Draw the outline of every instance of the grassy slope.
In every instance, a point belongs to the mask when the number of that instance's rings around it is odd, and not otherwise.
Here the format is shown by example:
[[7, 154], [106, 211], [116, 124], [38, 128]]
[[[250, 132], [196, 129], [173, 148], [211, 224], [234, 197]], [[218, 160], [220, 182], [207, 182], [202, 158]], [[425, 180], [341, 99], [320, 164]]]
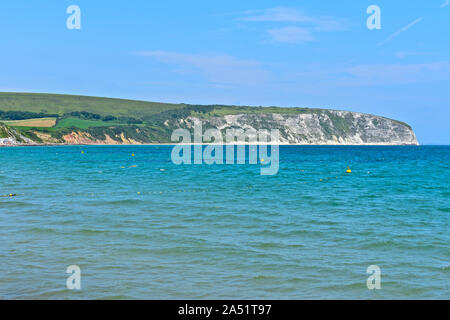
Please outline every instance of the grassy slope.
[[121, 125], [111, 122], [98, 121], [92, 120], [88, 120], [73, 118], [65, 118], [60, 120], [59, 120], [55, 127], [56, 128], [68, 128], [73, 127], [82, 129], [86, 129], [92, 127], [105, 127], [117, 125]]
[[0, 122], [0, 139], [3, 138], [8, 138], [9, 136], [9, 135], [6, 129], [7, 127]]
[[[35, 118], [37, 119], [17, 120], [11, 120], [1, 121], [5, 124], [11, 127], [17, 126], [20, 127], [52, 127], [54, 126], [56, 122], [56, 118]], [[40, 125], [38, 124], [43, 124], [41, 123], [45, 123], [45, 125]]]
[[0, 110], [9, 111], [23, 111], [51, 113], [62, 115], [62, 114], [77, 111], [86, 111], [102, 115], [125, 116], [133, 116], [138, 117], [147, 116], [169, 110], [184, 108], [184, 104], [171, 104], [107, 98], [69, 95], [44, 94], [24, 93], [0, 93]]
[[[7, 111], [26, 111], [38, 113], [55, 114], [61, 115], [76, 111], [85, 111], [103, 116], [110, 115], [118, 117], [132, 117], [143, 120], [143, 124], [138, 126], [142, 129], [142, 134], [154, 141], [164, 141], [168, 139], [168, 129], [162, 124], [168, 119], [178, 119], [193, 115], [203, 118], [233, 114], [248, 113], [256, 114], [265, 113], [297, 114], [329, 112], [324, 109], [296, 108], [259, 107], [212, 105], [192, 105], [160, 103], [118, 99], [69, 95], [23, 93], [0, 93], [0, 110]], [[137, 126], [110, 122], [77, 119], [69, 116], [63, 119], [59, 119], [57, 125], [51, 128], [35, 128], [42, 132], [49, 133], [60, 138], [64, 134], [70, 132], [71, 128], [76, 128], [87, 130], [94, 135], [101, 136], [106, 130], [129, 131], [129, 135], [134, 135], [137, 130]], [[346, 121], [336, 116], [335, 127], [345, 131]], [[32, 134], [30, 127], [14, 127], [24, 135]]]
[[[78, 111], [86, 111], [102, 115], [125, 116], [133, 116], [138, 118], [145, 117], [149, 117], [155, 114], [172, 110], [178, 110], [187, 106], [184, 104], [174, 104], [118, 99], [83, 96], [69, 95], [25, 93], [8, 93], [0, 92], [0, 110], [7, 111], [27, 111], [39, 113], [53, 113], [61, 115], [71, 112]], [[208, 107], [214, 109], [209, 115], [218, 116], [241, 113], [266, 113], [275, 112], [287, 114], [294, 114], [318, 111], [322, 109], [294, 108], [262, 107], [232, 106], [214, 105], [212, 106], [197, 106], [206, 108]]]

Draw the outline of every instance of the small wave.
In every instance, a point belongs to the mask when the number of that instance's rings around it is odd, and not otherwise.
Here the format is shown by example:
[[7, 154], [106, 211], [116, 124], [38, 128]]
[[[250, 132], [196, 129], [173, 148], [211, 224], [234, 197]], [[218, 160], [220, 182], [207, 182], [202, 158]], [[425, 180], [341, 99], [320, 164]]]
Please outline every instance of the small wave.
[[50, 228], [35, 227], [25, 230], [28, 232], [42, 234], [58, 234], [59, 232], [57, 230]]
[[5, 201], [0, 201], [2, 203], [2, 207], [9, 208], [17, 208], [32, 207], [33, 205], [32, 203], [20, 201], [14, 201], [13, 199], [7, 198], [7, 200]]
[[51, 290], [43, 292], [42, 292], [33, 298], [38, 299], [46, 300], [49, 299], [59, 298], [70, 295], [70, 298], [75, 298], [71, 295], [75, 292], [74, 291], [70, 291], [66, 289], [59, 289], [57, 290]]
[[277, 277], [272, 275], [257, 275], [253, 277], [252, 280], [260, 281], [261, 280], [268, 280], [277, 279]]
[[95, 206], [100, 205], [106, 205], [117, 206], [130, 205], [135, 206], [139, 205], [143, 203], [143, 201], [138, 199], [123, 199], [123, 200], [103, 201], [96, 201], [90, 202], [87, 204]]
[[82, 229], [77, 231], [77, 232], [82, 234], [84, 235], [88, 235], [101, 234], [107, 233], [111, 232], [107, 230], [95, 229]]
[[265, 229], [266, 230], [256, 231], [250, 234], [260, 236], [268, 237], [266, 236], [281, 237], [290, 237], [294, 236], [311, 235], [319, 235], [319, 236], [323, 233], [319, 231], [307, 230], [300, 230], [302, 229], [294, 230], [277, 230], [277, 231]]
[[298, 244], [287, 244], [283, 243], [267, 242], [262, 242], [264, 243], [259, 243], [253, 244], [253, 248], [254, 247], [258, 249], [273, 249], [292, 248], [297, 248], [304, 247], [304, 245]]

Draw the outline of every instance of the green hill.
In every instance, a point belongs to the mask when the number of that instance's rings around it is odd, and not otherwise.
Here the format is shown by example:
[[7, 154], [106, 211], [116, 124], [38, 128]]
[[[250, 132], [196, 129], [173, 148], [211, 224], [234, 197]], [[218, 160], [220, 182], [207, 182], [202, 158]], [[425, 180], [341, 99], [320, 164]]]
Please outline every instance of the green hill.
[[14, 93], [0, 92], [0, 111], [13, 111], [30, 112], [44, 114], [57, 114], [61, 116], [68, 113], [78, 111], [86, 111], [92, 113], [103, 115], [124, 116], [130, 116], [138, 118], [147, 118], [156, 114], [173, 110], [185, 109], [187, 107], [197, 107], [198, 111], [207, 111], [214, 115], [220, 116], [222, 115], [244, 113], [270, 113], [297, 114], [297, 113], [318, 111], [323, 109], [297, 108], [259, 107], [219, 105], [196, 105], [163, 103], [111, 98], [71, 95], [32, 93]]
[[108, 98], [71, 95], [24, 93], [4, 93], [0, 92], [0, 110], [7, 111], [25, 111], [39, 113], [59, 114], [61, 116], [66, 113], [77, 111], [86, 111], [102, 115], [127, 116], [140, 117], [147, 116], [169, 110], [184, 108], [184, 104], [172, 104]]
[[[205, 105], [174, 104], [94, 97], [69, 95], [22, 93], [0, 93], [0, 120], [3, 124], [4, 136], [8, 132], [18, 137], [15, 141], [31, 141], [36, 143], [103, 144], [166, 143], [171, 141], [171, 133], [178, 128], [185, 128], [191, 130], [194, 123], [201, 120], [205, 128], [220, 128], [224, 136], [227, 129], [279, 129], [281, 142], [292, 144], [418, 144], [411, 127], [402, 122], [381, 117], [353, 112], [323, 109]], [[4, 144], [13, 140], [2, 137]]]

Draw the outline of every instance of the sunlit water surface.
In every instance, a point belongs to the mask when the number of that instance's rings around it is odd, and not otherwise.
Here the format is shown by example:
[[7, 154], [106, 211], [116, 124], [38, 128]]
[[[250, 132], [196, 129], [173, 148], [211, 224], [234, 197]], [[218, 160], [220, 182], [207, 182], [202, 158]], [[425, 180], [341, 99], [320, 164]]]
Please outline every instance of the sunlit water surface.
[[[175, 165], [170, 161], [172, 146], [65, 146], [0, 148], [0, 195], [15, 193], [17, 197], [0, 197], [0, 298], [25, 299], [106, 299], [110, 298], [133, 299], [201, 299], [246, 298], [294, 299], [325, 298], [330, 299], [449, 298], [450, 147], [316, 147], [280, 146], [280, 171], [274, 176], [260, 176], [260, 165]], [[66, 268], [70, 265], [80, 265], [82, 291], [71, 291], [66, 288]], [[366, 268], [374, 264], [381, 268], [381, 290], [368, 290]], [[345, 173], [348, 165], [353, 173]]]

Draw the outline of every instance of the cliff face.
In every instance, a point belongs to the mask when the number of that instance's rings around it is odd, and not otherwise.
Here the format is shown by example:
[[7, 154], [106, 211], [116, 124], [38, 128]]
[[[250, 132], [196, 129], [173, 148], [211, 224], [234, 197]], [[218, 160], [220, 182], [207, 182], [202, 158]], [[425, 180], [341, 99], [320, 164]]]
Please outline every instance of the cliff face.
[[187, 114], [181, 117], [172, 117], [166, 116], [159, 118], [158, 122], [142, 126], [117, 126], [82, 129], [74, 128], [57, 136], [34, 129], [22, 134], [16, 130], [0, 123], [0, 145], [66, 144], [133, 144], [156, 143], [172, 143], [170, 139], [172, 131], [178, 128], [192, 129], [195, 123], [202, 122], [204, 131], [210, 128], [216, 128], [220, 130], [225, 138], [227, 129], [260, 130], [279, 129], [279, 144], [324, 145], [419, 145], [413, 130], [407, 124], [382, 117], [366, 114], [352, 112], [317, 109], [309, 111], [288, 113], [248, 112], [232, 114], [218, 115], [211, 113], [195, 113]]
[[63, 136], [64, 143], [77, 145], [81, 144], [86, 145], [92, 144], [101, 145], [124, 145], [141, 144], [146, 141], [138, 141], [131, 138], [126, 138], [124, 131], [119, 134], [115, 135], [114, 134], [112, 138], [108, 133], [104, 133], [103, 138], [95, 138], [88, 132], [84, 132], [74, 131], [69, 134]]
[[7, 126], [2, 123], [0, 123], [0, 146], [11, 145], [32, 145], [36, 143], [32, 140], [22, 135], [15, 130]]
[[224, 138], [226, 130], [232, 128], [245, 130], [250, 129], [278, 129], [280, 134], [280, 143], [285, 144], [320, 145], [419, 145], [412, 129], [406, 124], [382, 117], [358, 113], [342, 111], [325, 110], [321, 112], [307, 113], [295, 115], [271, 113], [226, 115], [222, 117], [212, 117], [204, 119], [191, 116], [178, 122], [180, 127], [192, 128], [194, 123], [201, 120], [204, 127], [212, 127], [220, 129]]

